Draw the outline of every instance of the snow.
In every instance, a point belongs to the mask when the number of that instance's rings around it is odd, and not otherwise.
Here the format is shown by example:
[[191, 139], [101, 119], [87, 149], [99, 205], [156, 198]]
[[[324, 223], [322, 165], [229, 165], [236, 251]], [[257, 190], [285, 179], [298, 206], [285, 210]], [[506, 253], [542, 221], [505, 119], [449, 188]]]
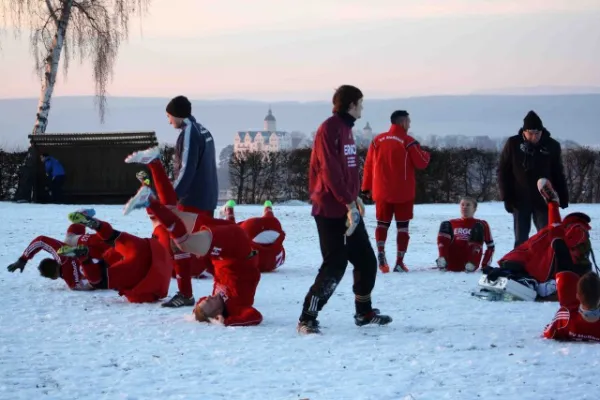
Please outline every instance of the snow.
[[[5, 303], [0, 312], [0, 399], [312, 399], [374, 399], [378, 400], [469, 399], [597, 399], [600, 347], [583, 343], [562, 343], [541, 339], [540, 334], [557, 309], [556, 303], [488, 302], [470, 296], [480, 274], [442, 273], [431, 269], [437, 254], [435, 240], [439, 222], [457, 215], [458, 205], [424, 205], [416, 207], [407, 262], [411, 273], [379, 275], [373, 295], [374, 305], [395, 318], [393, 323], [384, 327], [356, 327], [353, 322], [352, 276], [349, 271], [320, 316], [324, 334], [320, 336], [299, 336], [295, 329], [304, 296], [321, 262], [316, 229], [308, 206], [275, 206], [275, 211], [287, 232], [287, 261], [280, 271], [262, 276], [255, 304], [265, 317], [262, 326], [229, 328], [196, 323], [191, 319], [191, 309], [165, 309], [156, 304], [132, 305], [113, 292], [70, 292], [63, 282], [40, 278], [35, 267], [42, 254], [29, 263], [23, 273], [0, 271], [0, 282]], [[15, 261], [32, 238], [40, 234], [63, 238], [68, 223], [66, 214], [77, 207], [0, 203], [2, 248], [0, 259], [4, 267]], [[477, 216], [489, 221], [497, 246], [496, 260], [513, 246], [512, 220], [499, 203], [480, 204]], [[119, 206], [97, 206], [98, 216], [131, 233], [146, 237], [152, 228], [143, 211], [124, 217]], [[600, 205], [572, 205], [568, 211], [585, 211], [594, 219], [600, 216]], [[260, 206], [237, 206], [238, 220], [260, 214]], [[210, 293], [212, 280], [194, 280], [195, 297]], [[368, 205], [366, 221], [372, 239], [375, 226], [374, 209]], [[395, 234], [391, 228], [388, 240], [388, 254], [395, 253]], [[599, 237], [592, 230], [593, 247], [600, 248]], [[173, 280], [171, 294], [177, 289]]]

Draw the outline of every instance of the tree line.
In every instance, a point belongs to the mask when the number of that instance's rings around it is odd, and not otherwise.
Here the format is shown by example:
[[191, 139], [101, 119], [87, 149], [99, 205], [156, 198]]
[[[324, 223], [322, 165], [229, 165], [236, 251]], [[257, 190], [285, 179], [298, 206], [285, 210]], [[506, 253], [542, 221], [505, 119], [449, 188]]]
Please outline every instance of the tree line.
[[[222, 152], [217, 162], [220, 187], [224, 188], [227, 182], [233, 199], [239, 204], [259, 204], [268, 199], [277, 202], [292, 200], [309, 201], [308, 184], [308, 172], [311, 153], [311, 148], [305, 148], [271, 153], [263, 152], [233, 152], [232, 146], [227, 146]], [[469, 148], [426, 148], [431, 154], [430, 165], [424, 170], [417, 171], [416, 203], [455, 203], [462, 195], [469, 195], [481, 202], [499, 200], [496, 175], [500, 151]], [[594, 150], [587, 146], [563, 150], [563, 160], [571, 203], [600, 203], [600, 150]], [[26, 161], [27, 151], [9, 152], [0, 149], [0, 200], [13, 200], [18, 185], [20, 168]], [[173, 178], [173, 146], [163, 145], [161, 149], [161, 159], [169, 175]], [[359, 172], [361, 176], [367, 149], [363, 147], [358, 149], [359, 165]]]

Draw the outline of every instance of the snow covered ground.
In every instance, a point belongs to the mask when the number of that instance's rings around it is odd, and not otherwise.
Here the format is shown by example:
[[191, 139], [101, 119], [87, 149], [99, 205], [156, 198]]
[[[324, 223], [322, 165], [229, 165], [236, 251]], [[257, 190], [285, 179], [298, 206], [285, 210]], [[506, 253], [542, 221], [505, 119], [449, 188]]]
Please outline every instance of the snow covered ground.
[[[23, 274], [6, 272], [5, 267], [16, 260], [30, 240], [41, 233], [61, 239], [68, 224], [66, 214], [75, 207], [0, 203], [2, 249], [0, 253], [0, 286], [4, 297], [0, 315], [0, 399], [207, 399], [335, 399], [419, 400], [430, 399], [597, 399], [599, 391], [600, 346], [580, 343], [559, 343], [541, 339], [540, 334], [557, 309], [556, 304], [485, 302], [469, 295], [480, 275], [441, 273], [430, 269], [437, 254], [435, 242], [439, 221], [458, 215], [458, 205], [425, 205], [416, 207], [407, 262], [411, 273], [379, 275], [373, 297], [375, 306], [394, 317], [394, 323], [385, 327], [356, 327], [353, 322], [353, 301], [350, 270], [320, 316], [324, 335], [300, 337], [295, 329], [304, 296], [321, 262], [315, 226], [308, 206], [275, 206], [275, 211], [286, 230], [287, 261], [280, 271], [262, 276], [255, 305], [266, 316], [261, 326], [249, 328], [227, 328], [196, 323], [191, 318], [190, 309], [164, 309], [157, 304], [131, 305], [113, 292], [70, 292], [62, 281], [51, 281], [39, 277], [36, 266], [42, 254], [28, 264]], [[512, 221], [500, 203], [480, 204], [477, 216], [489, 221], [497, 246], [496, 260], [513, 246]], [[147, 237], [151, 227], [144, 211], [122, 216], [121, 207], [98, 206], [98, 216], [131, 233]], [[261, 206], [237, 206], [238, 220], [261, 213]], [[195, 296], [211, 293], [212, 280], [195, 280]], [[587, 211], [595, 221], [600, 215], [600, 206], [574, 205], [568, 211]], [[372, 238], [375, 225], [374, 210], [368, 207], [366, 221]], [[391, 229], [387, 253], [395, 253], [395, 232]], [[600, 235], [592, 231], [594, 248], [600, 249]]]

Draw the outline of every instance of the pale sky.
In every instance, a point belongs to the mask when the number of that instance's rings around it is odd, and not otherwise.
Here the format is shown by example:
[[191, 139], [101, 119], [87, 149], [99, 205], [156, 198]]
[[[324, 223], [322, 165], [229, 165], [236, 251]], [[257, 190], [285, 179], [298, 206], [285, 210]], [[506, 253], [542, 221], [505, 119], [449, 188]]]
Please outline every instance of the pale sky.
[[[234, 98], [269, 100], [306, 100], [329, 99], [334, 88], [345, 83], [358, 85], [368, 97], [398, 97], [439, 94], [465, 94], [483, 90], [530, 86], [600, 86], [600, 0], [252, 0], [152, 0], [149, 12], [140, 23], [132, 24], [130, 39], [121, 46], [113, 80], [108, 89], [109, 95], [170, 97], [181, 93], [197, 99]], [[26, 31], [20, 40], [14, 40], [10, 31], [1, 37], [0, 64], [0, 98], [38, 97], [40, 85], [35, 74]], [[90, 67], [72, 62], [67, 81], [60, 72], [55, 95], [90, 95], [94, 89]]]

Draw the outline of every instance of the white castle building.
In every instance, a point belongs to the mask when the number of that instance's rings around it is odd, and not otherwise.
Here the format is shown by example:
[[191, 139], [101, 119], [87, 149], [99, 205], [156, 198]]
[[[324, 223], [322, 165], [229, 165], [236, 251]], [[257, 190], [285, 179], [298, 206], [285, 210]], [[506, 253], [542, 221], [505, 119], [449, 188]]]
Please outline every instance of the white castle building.
[[290, 150], [293, 148], [292, 141], [292, 135], [284, 131], [277, 131], [276, 126], [276, 120], [272, 113], [271, 107], [269, 108], [268, 113], [264, 120], [264, 129], [261, 131], [239, 131], [235, 134], [234, 141], [234, 152], [247, 151], [266, 151], [275, 152], [285, 150]]

